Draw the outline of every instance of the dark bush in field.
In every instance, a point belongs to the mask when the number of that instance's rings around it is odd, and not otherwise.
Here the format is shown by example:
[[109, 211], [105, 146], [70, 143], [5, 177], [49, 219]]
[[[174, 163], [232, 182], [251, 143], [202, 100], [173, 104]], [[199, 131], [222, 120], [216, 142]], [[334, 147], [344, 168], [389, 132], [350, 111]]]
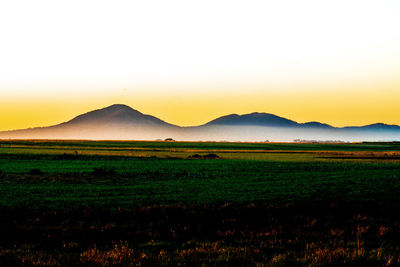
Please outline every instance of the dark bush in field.
[[42, 175], [43, 173], [40, 169], [36, 168], [32, 169], [31, 169], [29, 173], [32, 175]]
[[189, 156], [189, 158], [196, 159], [216, 159], [220, 158], [217, 154], [211, 153], [210, 154], [204, 155], [195, 154], [191, 156]]
[[202, 156], [198, 154], [193, 154], [195, 155], [189, 156], [189, 158], [200, 159], [202, 158]]
[[211, 153], [209, 154], [208, 154], [204, 156], [203, 157], [203, 158], [208, 159], [216, 159], [220, 157], [216, 154], [212, 153]]
[[109, 168], [111, 169], [105, 168], [94, 168], [92, 174], [96, 176], [105, 176], [114, 175], [116, 174], [115, 169]]

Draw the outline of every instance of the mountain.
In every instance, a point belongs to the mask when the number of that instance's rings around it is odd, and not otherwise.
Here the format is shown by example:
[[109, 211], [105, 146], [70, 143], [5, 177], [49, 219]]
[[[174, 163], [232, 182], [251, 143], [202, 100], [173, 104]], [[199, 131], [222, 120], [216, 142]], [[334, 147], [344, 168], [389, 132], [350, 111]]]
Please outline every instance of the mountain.
[[0, 138], [7, 139], [80, 139], [111, 140], [132, 139], [143, 140], [156, 139], [161, 137], [166, 138], [170, 136], [170, 132], [180, 128], [179, 126], [173, 125], [159, 119], [153, 116], [144, 114], [128, 106], [120, 104], [116, 104], [111, 106], [86, 113], [78, 116], [66, 122], [54, 126], [33, 128], [28, 129], [0, 132]]
[[221, 117], [211, 121], [204, 125], [215, 125], [244, 126], [258, 126], [281, 127], [292, 127], [300, 125], [297, 122], [280, 117], [272, 114], [266, 113], [259, 113], [255, 112], [250, 114], [241, 115], [233, 114]]
[[235, 114], [220, 117], [200, 126], [190, 127], [182, 127], [168, 123], [156, 117], [144, 114], [126, 105], [118, 104], [92, 111], [78, 116], [66, 122], [52, 126], [10, 131], [0, 132], [0, 139], [82, 139], [105, 140], [150, 140], [172, 138], [176, 140], [199, 141], [262, 141], [266, 140], [275, 141], [291, 141], [295, 139], [308, 140], [331, 140], [354, 141], [388, 141], [399, 140], [400, 134], [400, 126], [379, 123], [363, 126], [338, 128], [319, 122], [312, 122], [300, 123], [268, 113], [253, 113], [241, 115]]
[[376, 124], [372, 124], [364, 126], [357, 126], [359, 127], [354, 126], [344, 127], [344, 129], [356, 129], [373, 130], [379, 130], [377, 131], [388, 130], [393, 131], [400, 130], [400, 126], [396, 125], [390, 125], [382, 123], [374, 123]]
[[101, 109], [96, 110], [80, 115], [65, 123], [62, 125], [85, 124], [104, 124], [121, 124], [136, 125], [159, 126], [175, 126], [165, 122], [155, 117], [150, 115], [146, 115], [126, 105], [116, 104], [111, 106]]
[[278, 127], [293, 127], [316, 128], [323, 128], [328, 129], [333, 127], [327, 124], [316, 122], [298, 123], [292, 120], [277, 116], [273, 114], [266, 113], [262, 113], [254, 112], [254, 113], [242, 115], [233, 114], [221, 117], [211, 121], [204, 125], [218, 125], [241, 126], [255, 126]]
[[306, 122], [308, 123], [304, 123], [300, 124], [300, 126], [308, 128], [312, 128], [329, 129], [333, 129], [334, 127], [330, 125], [324, 123], [316, 122]]

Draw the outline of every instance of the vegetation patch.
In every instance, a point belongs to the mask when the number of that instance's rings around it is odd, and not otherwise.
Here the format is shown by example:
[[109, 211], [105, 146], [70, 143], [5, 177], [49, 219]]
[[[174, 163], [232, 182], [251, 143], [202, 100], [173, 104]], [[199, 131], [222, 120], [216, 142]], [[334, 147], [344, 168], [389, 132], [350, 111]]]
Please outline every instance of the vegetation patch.
[[134, 266], [175, 265], [200, 266], [204, 265], [291, 266], [333, 266], [345, 264], [363, 266], [399, 266], [399, 234], [400, 172], [399, 147], [397, 143], [315, 144], [157, 142], [29, 141], [0, 141], [0, 214], [0, 266], [56, 266]]
[[195, 159], [217, 159], [221, 158], [216, 154], [212, 153], [210, 153], [205, 155], [195, 154], [188, 157], [188, 158]]

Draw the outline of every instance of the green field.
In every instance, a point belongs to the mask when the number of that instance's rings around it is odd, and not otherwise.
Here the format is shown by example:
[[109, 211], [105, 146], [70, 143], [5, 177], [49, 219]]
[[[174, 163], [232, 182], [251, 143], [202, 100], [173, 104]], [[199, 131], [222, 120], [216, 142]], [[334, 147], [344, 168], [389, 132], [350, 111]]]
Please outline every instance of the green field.
[[[26, 206], [73, 207], [77, 205], [99, 205], [105, 207], [118, 207], [157, 204], [190, 203], [199, 204], [233, 202], [243, 203], [264, 201], [270, 203], [305, 201], [329, 197], [353, 200], [367, 200], [391, 198], [395, 197], [400, 186], [400, 160], [396, 159], [398, 144], [282, 144], [248, 143], [190, 143], [168, 142], [44, 142], [13, 141], [0, 143], [0, 169], [3, 173], [0, 182], [0, 204], [7, 206]], [[219, 158], [192, 158], [196, 154], [201, 155], [216, 154]], [[31, 169], [38, 169], [44, 174], [30, 175]]]
[[0, 265], [46, 266], [63, 265], [99, 266], [120, 265], [203, 265], [320, 266], [348, 263], [355, 265], [395, 265], [399, 263], [399, 245], [400, 219], [397, 211], [400, 203], [400, 143], [359, 143], [337, 144], [173, 142], [59, 141], [4, 141], [0, 142], [0, 216]]

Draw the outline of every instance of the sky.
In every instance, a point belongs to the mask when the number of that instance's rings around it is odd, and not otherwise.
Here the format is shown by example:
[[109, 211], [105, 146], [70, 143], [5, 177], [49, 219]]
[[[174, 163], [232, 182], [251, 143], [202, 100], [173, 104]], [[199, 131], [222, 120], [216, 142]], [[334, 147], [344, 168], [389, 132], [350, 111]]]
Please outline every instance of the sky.
[[156, 116], [168, 122], [184, 126], [199, 125], [226, 114], [237, 113], [268, 112], [300, 122], [321, 121], [335, 126], [362, 125], [378, 122], [400, 125], [400, 1], [337, 0], [333, 1], [310, 0], [298, 1], [207, 1], [99, 1], [29, 1], [0, 1], [0, 130], [7, 130], [50, 125], [66, 121], [79, 114], [118, 103], [126, 104], [144, 113]]

